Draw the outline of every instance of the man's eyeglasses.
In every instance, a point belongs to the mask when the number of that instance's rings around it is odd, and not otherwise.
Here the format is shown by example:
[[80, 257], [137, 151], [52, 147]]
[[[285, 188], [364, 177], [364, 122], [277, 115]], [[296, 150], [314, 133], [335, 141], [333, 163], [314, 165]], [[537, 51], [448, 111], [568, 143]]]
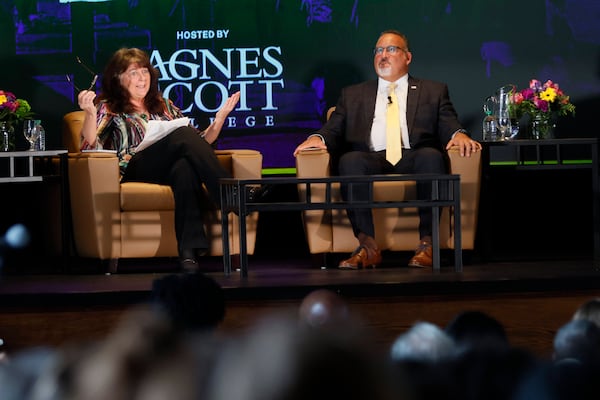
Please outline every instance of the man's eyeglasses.
[[[93, 89], [97, 81], [98, 77], [98, 75], [90, 68], [84, 63], [82, 61], [78, 56], [76, 56], [76, 60], [79, 65], [80, 65], [93, 76], [91, 83], [88, 89], [87, 90], [89, 91]], [[82, 89], [77, 86], [72, 80], [70, 76], [67, 73], [66, 77], [67, 81], [79, 92], [83, 91], [82, 90]]]
[[405, 48], [399, 47], [400, 46], [396, 46], [390, 45], [392, 46], [380, 47], [375, 47], [373, 51], [374, 56], [375, 55], [379, 55], [383, 54], [384, 50], [388, 52], [390, 54], [395, 54], [399, 51], [405, 51], [403, 52], [409, 51]]

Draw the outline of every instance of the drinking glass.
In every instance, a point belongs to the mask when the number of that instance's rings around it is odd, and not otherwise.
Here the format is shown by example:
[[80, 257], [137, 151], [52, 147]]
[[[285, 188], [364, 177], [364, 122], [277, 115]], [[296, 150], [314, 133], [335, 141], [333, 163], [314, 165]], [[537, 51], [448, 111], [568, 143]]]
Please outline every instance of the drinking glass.
[[511, 122], [510, 116], [509, 116], [508, 112], [499, 112], [497, 119], [497, 128], [500, 133], [500, 139], [505, 140], [510, 139], [512, 135]]
[[24, 120], [23, 131], [24, 136], [30, 144], [30, 148], [27, 150], [31, 151], [35, 150], [35, 143], [40, 136], [39, 121], [31, 119], [26, 119], [28, 120]]

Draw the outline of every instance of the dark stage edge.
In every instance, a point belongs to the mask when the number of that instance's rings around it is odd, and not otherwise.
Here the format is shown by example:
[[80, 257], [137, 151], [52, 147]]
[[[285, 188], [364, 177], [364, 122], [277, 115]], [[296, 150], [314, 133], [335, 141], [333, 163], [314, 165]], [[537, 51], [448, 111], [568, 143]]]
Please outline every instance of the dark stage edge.
[[[465, 264], [461, 273], [454, 272], [454, 265], [442, 263], [441, 271], [405, 267], [408, 258], [401, 256], [388, 257], [379, 268], [354, 271], [342, 270], [332, 267], [320, 268], [309, 258], [301, 257], [269, 259], [249, 257], [248, 278], [242, 278], [236, 269], [227, 277], [222, 270], [222, 257], [206, 257], [201, 260], [201, 271], [215, 279], [223, 287], [227, 299], [236, 300], [300, 299], [311, 291], [318, 289], [329, 289], [348, 297], [439, 295], [559, 291], [589, 290], [600, 289], [600, 274], [591, 259], [477, 262]], [[19, 274], [14, 270], [6, 272], [0, 279], [0, 304], [41, 305], [79, 302], [93, 304], [133, 304], [148, 300], [153, 280], [172, 273], [178, 273], [176, 259], [154, 259], [150, 260], [122, 260], [117, 274], [106, 274], [96, 265], [92, 268], [85, 268], [86, 260], [77, 260], [68, 272], [45, 273], [33, 270]]]

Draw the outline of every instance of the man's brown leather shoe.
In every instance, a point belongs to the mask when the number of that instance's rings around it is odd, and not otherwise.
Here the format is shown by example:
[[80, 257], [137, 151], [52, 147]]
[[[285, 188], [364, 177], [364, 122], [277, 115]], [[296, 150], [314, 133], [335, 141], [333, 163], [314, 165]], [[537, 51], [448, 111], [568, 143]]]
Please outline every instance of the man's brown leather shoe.
[[341, 261], [338, 268], [343, 269], [348, 269], [355, 270], [368, 267], [375, 268], [382, 262], [382, 258], [380, 250], [376, 250], [376, 255], [372, 258], [368, 258], [367, 252], [365, 248], [360, 245], [352, 254], [350, 258], [345, 260]]
[[431, 268], [433, 264], [432, 255], [432, 244], [427, 241], [421, 241], [415, 252], [415, 254], [410, 260], [408, 264], [409, 267], [427, 268]]

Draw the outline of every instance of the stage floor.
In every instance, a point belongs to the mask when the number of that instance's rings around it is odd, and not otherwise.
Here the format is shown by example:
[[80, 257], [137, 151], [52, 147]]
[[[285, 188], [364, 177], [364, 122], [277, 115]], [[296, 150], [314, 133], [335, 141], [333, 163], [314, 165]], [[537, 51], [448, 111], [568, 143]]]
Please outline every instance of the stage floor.
[[[595, 269], [592, 260], [570, 260], [466, 262], [462, 273], [455, 273], [453, 265], [443, 264], [440, 272], [405, 267], [410, 254], [397, 254], [385, 258], [382, 268], [352, 271], [316, 267], [312, 259], [306, 256], [265, 258], [250, 257], [248, 278], [241, 278], [239, 272], [224, 276], [221, 257], [204, 258], [201, 263], [202, 271], [213, 278], [223, 287], [226, 300], [226, 316], [219, 329], [221, 333], [231, 335], [248, 328], [259, 318], [274, 312], [297, 312], [303, 298], [313, 290], [325, 288], [338, 293], [349, 305], [351, 311], [362, 318], [367, 326], [373, 330], [376, 342], [384, 352], [395, 338], [419, 319], [445, 326], [458, 313], [468, 310], [479, 310], [494, 316], [503, 324], [512, 343], [545, 358], [551, 354], [553, 337], [557, 329], [570, 319], [578, 306], [593, 297], [600, 297], [600, 271]], [[96, 340], [110, 332], [126, 310], [149, 299], [153, 280], [176, 272], [177, 260], [153, 260], [122, 260], [118, 274], [106, 274], [97, 270], [97, 265], [85, 264], [71, 266], [73, 270], [53, 273], [34, 271], [6, 271], [0, 278], [0, 338], [4, 340], [4, 349], [12, 352], [39, 345], [61, 346], [67, 343]]]
[[[391, 295], [436, 293], [440, 290], [451, 293], [462, 293], [487, 289], [493, 286], [494, 290], [509, 291], [528, 289], [533, 291], [600, 288], [600, 274], [591, 259], [569, 260], [466, 262], [461, 273], [455, 272], [454, 266], [444, 261], [451, 257], [451, 253], [445, 254], [439, 273], [430, 269], [410, 268], [405, 265], [411, 254], [393, 253], [384, 255], [384, 262], [379, 268], [353, 271], [338, 269], [334, 267], [320, 267], [308, 256], [297, 256], [286, 259], [249, 256], [248, 277], [243, 279], [237, 269], [228, 276], [224, 274], [222, 257], [205, 257], [200, 260], [200, 271], [214, 278], [223, 288], [229, 297], [242, 298], [247, 295], [266, 298], [294, 298], [304, 296], [308, 291], [324, 287], [351, 295]], [[93, 294], [117, 292], [122, 294], [141, 295], [149, 292], [153, 280], [170, 273], [178, 273], [176, 259], [145, 259], [141, 260], [121, 260], [117, 274], [106, 274], [98, 263], [86, 265], [87, 260], [73, 260], [68, 271], [45, 272], [37, 268], [13, 268], [0, 278], [0, 298], [7, 295]], [[328, 263], [336, 265], [335, 258]]]

